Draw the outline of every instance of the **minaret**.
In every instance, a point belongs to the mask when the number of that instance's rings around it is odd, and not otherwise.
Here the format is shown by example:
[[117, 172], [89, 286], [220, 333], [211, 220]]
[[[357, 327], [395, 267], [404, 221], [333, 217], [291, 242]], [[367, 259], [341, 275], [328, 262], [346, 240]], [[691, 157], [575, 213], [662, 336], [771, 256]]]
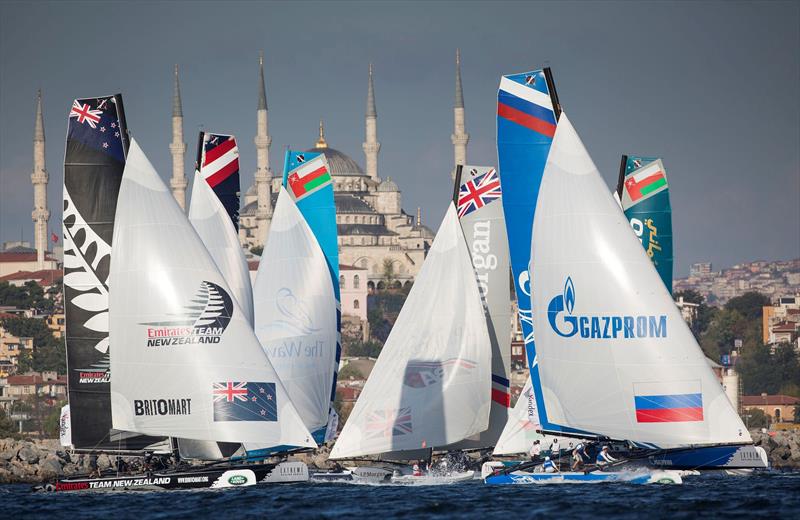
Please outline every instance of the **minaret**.
[[378, 174], [378, 156], [381, 144], [377, 141], [377, 115], [374, 92], [373, 79], [373, 67], [371, 63], [369, 67], [368, 90], [365, 119], [366, 139], [362, 145], [366, 159], [366, 172], [368, 176], [376, 182], [380, 182]]
[[33, 170], [31, 178], [34, 189], [34, 209], [32, 213], [34, 224], [35, 246], [37, 253], [37, 265], [39, 270], [44, 269], [44, 262], [47, 245], [47, 225], [50, 215], [47, 203], [47, 185], [49, 177], [45, 167], [45, 140], [43, 120], [41, 89], [37, 95], [37, 103], [33, 145]]
[[[454, 162], [456, 166], [466, 164], [466, 149], [469, 137], [465, 130], [465, 112], [462, 87], [461, 79], [460, 60], [460, 52], [457, 48], [456, 55], [456, 76], [455, 93], [454, 116], [454, 132], [451, 136], [451, 140], [454, 146]], [[451, 177], [455, 180], [455, 167], [451, 173]]]
[[268, 132], [268, 114], [263, 67], [263, 51], [259, 57], [259, 93], [257, 113], [257, 132], [254, 140], [257, 156], [257, 170], [255, 174], [255, 182], [257, 198], [257, 208], [256, 212], [257, 232], [256, 243], [263, 246], [267, 237], [268, 227], [268, 219], [272, 213], [271, 201], [272, 173], [269, 163], [269, 150], [272, 140]]
[[183, 140], [183, 118], [178, 75], [178, 65], [176, 64], [174, 70], [174, 86], [172, 120], [172, 142], [169, 147], [172, 157], [173, 171], [170, 183], [174, 197], [182, 209], [185, 209], [185, 192], [187, 184], [184, 168], [184, 157], [186, 150], [186, 144]]

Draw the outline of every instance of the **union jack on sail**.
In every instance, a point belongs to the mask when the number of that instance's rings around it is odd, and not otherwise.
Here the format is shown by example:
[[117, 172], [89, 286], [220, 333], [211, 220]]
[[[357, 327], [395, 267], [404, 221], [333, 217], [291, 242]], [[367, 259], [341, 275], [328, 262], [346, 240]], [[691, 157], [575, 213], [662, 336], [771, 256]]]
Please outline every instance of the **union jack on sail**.
[[386, 438], [413, 433], [411, 407], [405, 407], [398, 410], [378, 410], [368, 413], [366, 420], [366, 439]]
[[87, 123], [92, 129], [96, 129], [96, 124], [100, 122], [101, 118], [102, 110], [95, 110], [91, 108], [89, 104], [83, 104], [78, 101], [80, 100], [74, 100], [69, 116], [71, 118], [77, 118], [77, 121], [82, 124]]
[[497, 199], [502, 196], [500, 181], [494, 167], [484, 174], [473, 178], [460, 186], [459, 192], [457, 209], [459, 218], [463, 217]]

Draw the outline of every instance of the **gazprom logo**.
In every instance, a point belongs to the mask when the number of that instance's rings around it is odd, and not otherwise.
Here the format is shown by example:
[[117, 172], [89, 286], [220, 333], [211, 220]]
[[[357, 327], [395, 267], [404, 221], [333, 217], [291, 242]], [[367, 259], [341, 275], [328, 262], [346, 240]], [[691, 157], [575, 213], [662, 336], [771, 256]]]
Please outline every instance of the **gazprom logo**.
[[576, 289], [571, 277], [567, 277], [564, 286], [563, 293], [553, 298], [549, 303], [547, 311], [549, 324], [555, 333], [562, 337], [569, 338], [577, 335], [585, 339], [622, 339], [645, 338], [667, 338], [667, 320], [666, 315], [657, 316], [653, 315], [624, 316], [620, 315], [577, 315], [573, 313], [576, 301]]

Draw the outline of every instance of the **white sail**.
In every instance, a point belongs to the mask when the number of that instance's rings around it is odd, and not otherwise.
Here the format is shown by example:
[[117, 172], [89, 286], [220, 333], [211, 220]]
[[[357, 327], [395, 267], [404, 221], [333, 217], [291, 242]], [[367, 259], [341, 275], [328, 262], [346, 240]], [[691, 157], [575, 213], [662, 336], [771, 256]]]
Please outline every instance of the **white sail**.
[[253, 297], [248, 266], [234, 226], [224, 207], [207, 182], [196, 170], [188, 216], [191, 223], [222, 274], [239, 306], [250, 324], [253, 325]]
[[456, 213], [455, 207], [451, 204], [420, 272], [370, 376], [331, 453], [332, 459], [448, 445], [483, 431], [488, 427], [491, 383], [491, 357], [490, 340], [474, 269]]
[[148, 434], [228, 442], [265, 442], [316, 447], [236, 301], [230, 295], [230, 289], [197, 234], [136, 142], [132, 140], [118, 199], [113, 245], [116, 254], [111, 263], [110, 320], [112, 420], [114, 428]]
[[708, 365], [700, 349], [617, 203], [616, 204], [568, 118], [561, 114], [539, 192], [532, 236], [531, 261], [535, 340], [547, 423], [663, 448], [694, 444], [745, 443], [751, 439]]
[[529, 376], [515, 405], [509, 414], [508, 420], [493, 451], [493, 455], [503, 455], [523, 453], [527, 453], [535, 440], [545, 438], [536, 431], [540, 427], [536, 410], [536, 402]]
[[[312, 432], [325, 427], [329, 419], [330, 398], [335, 364], [337, 332], [336, 313], [336, 301], [330, 274], [323, 252], [310, 228], [286, 189], [281, 187], [254, 286], [254, 304], [256, 311], [255, 331], [262, 346], [290, 395], [306, 427]], [[255, 448], [248, 445], [248, 451]]]
[[64, 447], [68, 447], [72, 445], [71, 421], [70, 410], [70, 405], [68, 404], [61, 407], [59, 422], [59, 435], [60, 445]]

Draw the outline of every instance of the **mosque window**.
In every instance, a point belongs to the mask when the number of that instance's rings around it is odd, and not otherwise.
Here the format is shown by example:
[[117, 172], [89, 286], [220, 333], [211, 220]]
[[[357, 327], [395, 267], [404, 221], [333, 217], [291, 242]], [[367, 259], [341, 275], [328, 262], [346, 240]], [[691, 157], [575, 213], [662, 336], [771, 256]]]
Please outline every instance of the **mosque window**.
[[353, 282], [353, 288], [356, 289], [360, 288], [360, 279], [359, 275], [354, 275]]
[[359, 309], [360, 307], [360, 303], [358, 299], [355, 299], [354, 302], [353, 307], [354, 305], [354, 309]]
[[340, 288], [344, 289], [345, 287], [345, 279], [344, 275], [340, 275], [340, 281], [339, 279], [340, 287]]

